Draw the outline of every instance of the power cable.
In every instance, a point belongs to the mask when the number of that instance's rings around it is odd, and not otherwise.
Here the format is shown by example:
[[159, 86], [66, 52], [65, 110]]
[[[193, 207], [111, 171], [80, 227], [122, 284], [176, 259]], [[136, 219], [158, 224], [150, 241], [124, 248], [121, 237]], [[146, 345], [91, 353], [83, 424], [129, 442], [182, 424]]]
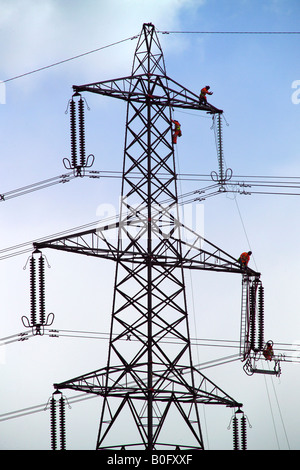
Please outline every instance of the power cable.
[[[14, 411], [5, 413], [0, 415], [0, 422], [25, 416], [43, 411], [46, 411], [48, 407], [48, 402], [39, 405], [35, 405], [30, 407], [28, 407]], [[96, 397], [95, 395], [91, 396], [87, 396], [86, 394], [82, 394], [69, 398], [68, 399], [68, 404], [73, 403], [80, 401], [82, 401]]]
[[[214, 183], [203, 188], [197, 189], [187, 193], [184, 193], [178, 196], [179, 200], [193, 194], [203, 194], [202, 200], [217, 194], [232, 193], [243, 195], [249, 195], [253, 194], [268, 195], [296, 196], [300, 196], [300, 184], [295, 185], [285, 184], [270, 184], [269, 182], [255, 183], [250, 183], [230, 181], [230, 183], [222, 186], [222, 191], [220, 191], [220, 183]], [[77, 176], [66, 174], [54, 178], [13, 190], [6, 193], [0, 194], [0, 201], [5, 201], [12, 198], [24, 195], [37, 190], [47, 188], [55, 184], [68, 182]], [[295, 188], [299, 189], [299, 192], [267, 191], [260, 191], [248, 189], [254, 187], [260, 186], [266, 188]], [[177, 180], [188, 181], [212, 181], [195, 177], [183, 178], [179, 174]], [[121, 178], [121, 176], [115, 175], [101, 175], [97, 176], [83, 175], [92, 178], [101, 178], [105, 177], [114, 178]], [[207, 194], [207, 190], [211, 190], [215, 188], [216, 190], [212, 193]]]
[[157, 31], [158, 33], [165, 34], [221, 34], [227, 35], [225, 34], [232, 35], [295, 35], [300, 34], [300, 32], [294, 31]]
[[[57, 66], [94, 53], [119, 44], [135, 39], [139, 37], [139, 35], [135, 35], [100, 47], [56, 62], [18, 75], [2, 81], [2, 83], [6, 83], [41, 71]], [[164, 34], [219, 34], [226, 35], [224, 34], [233, 35], [295, 35], [300, 34], [300, 32], [294, 31], [157, 31], [157, 33]]]
[[59, 176], [54, 177], [35, 183], [13, 190], [11, 190], [6, 193], [0, 195], [0, 201], [5, 201], [12, 198], [30, 193], [37, 190], [47, 188], [53, 185], [60, 183], [65, 183], [76, 177], [76, 176], [71, 173], [66, 173]]
[[[300, 177], [266, 176], [254, 176], [232, 175], [229, 181], [222, 185], [223, 190], [219, 192], [220, 186], [219, 182], [214, 182], [213, 184], [179, 195], [177, 199], [181, 199], [197, 193], [201, 193], [205, 194], [209, 190], [219, 188], [218, 190], [205, 196], [204, 198], [210, 197], [217, 194], [224, 193], [254, 194], [285, 195], [289, 195], [296, 196], [300, 195]], [[69, 182], [79, 176], [70, 171], [66, 173], [18, 188], [0, 194], [0, 202], [30, 193], [37, 190], [47, 188], [56, 184]], [[113, 178], [122, 179], [122, 171], [107, 171], [87, 170], [79, 177], [98, 178], [96, 179], [107, 178]], [[177, 181], [195, 181], [207, 182], [212, 181], [212, 175], [185, 173], [177, 173]], [[299, 192], [276, 192], [251, 190], [254, 188], [259, 188], [299, 189]], [[164, 176], [162, 173], [161, 177], [163, 180]], [[140, 177], [137, 174], [136, 178]]]
[[117, 41], [113, 43], [82, 53], [63, 60], [53, 63], [49, 65], [45, 66], [39, 68], [16, 76], [2, 81], [2, 83], [6, 83], [23, 77], [29, 75], [51, 68], [62, 64], [82, 57], [105, 49], [119, 44], [130, 40], [137, 39], [138, 35], [121, 40]]
[[[44, 328], [44, 335], [55, 338], [65, 337], [74, 338], [85, 339], [108, 340], [110, 334], [106, 332], [89, 331], [81, 330], [75, 330], [51, 328]], [[237, 350], [240, 346], [240, 341], [235, 340], [204, 338], [190, 337], [192, 347], [209, 347], [227, 349], [233, 349]], [[285, 362], [300, 363], [300, 357], [294, 355], [299, 352], [299, 345], [284, 343], [275, 343], [274, 348], [283, 355], [282, 359]], [[23, 332], [5, 337], [0, 338], [0, 347], [11, 343], [23, 341], [36, 336], [30, 331], [23, 331]], [[166, 336], [164, 342], [170, 344], [177, 344], [175, 340], [170, 341], [170, 337]], [[139, 341], [139, 339], [134, 337], [129, 338], [123, 338], [123, 341]]]
[[53, 234], [49, 236], [36, 239], [6, 248], [0, 250], [0, 260], [15, 256], [29, 252], [33, 251], [33, 243], [37, 243], [42, 242], [49, 239], [49, 237], [54, 238], [58, 237], [71, 235], [75, 230], [80, 231], [85, 230], [89, 228], [95, 228], [99, 227], [99, 223], [107, 223], [112, 222], [116, 219], [115, 215], [107, 218], [96, 221], [86, 224], [77, 227]]

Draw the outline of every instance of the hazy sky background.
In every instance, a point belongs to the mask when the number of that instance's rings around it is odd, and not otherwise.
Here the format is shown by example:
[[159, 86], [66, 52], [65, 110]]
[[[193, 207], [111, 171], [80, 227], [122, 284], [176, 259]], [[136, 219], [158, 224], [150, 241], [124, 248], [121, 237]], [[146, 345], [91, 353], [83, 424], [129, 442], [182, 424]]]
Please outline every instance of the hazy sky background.
[[[70, 157], [69, 116], [64, 113], [72, 94], [72, 86], [130, 75], [138, 35], [144, 23], [152, 22], [158, 31], [171, 32], [159, 35], [169, 76], [195, 93], [208, 83], [214, 92], [210, 102], [224, 110], [224, 152], [227, 165], [235, 175], [295, 177], [300, 174], [299, 129], [300, 98], [299, 35], [251, 34], [196, 34], [191, 32], [299, 31], [300, 7], [298, 0], [114, 0], [108, 2], [93, 0], [0, 0], [0, 71], [1, 153], [0, 194], [65, 173], [62, 159]], [[240, 361], [202, 370], [204, 374], [243, 405], [251, 426], [248, 430], [248, 449], [300, 449], [299, 427], [300, 411], [296, 392], [300, 383], [299, 346], [300, 342], [298, 249], [299, 245], [299, 196], [226, 194], [198, 202], [204, 210], [204, 236], [235, 257], [248, 248], [253, 250], [251, 266], [261, 272], [265, 293], [265, 339], [290, 345], [294, 361], [281, 362], [281, 377], [265, 375], [246, 376]], [[51, 267], [46, 269], [46, 310], [55, 314], [53, 329], [74, 331], [74, 337], [36, 337], [0, 346], [1, 389], [0, 394], [0, 415], [46, 403], [53, 393], [53, 384], [105, 366], [108, 344], [106, 339], [79, 338], [78, 331], [109, 333], [114, 273], [113, 262], [44, 250]], [[0, 202], [0, 250], [94, 222], [109, 208], [118, 207], [121, 180], [78, 178], [71, 181]], [[192, 338], [239, 341], [240, 325], [241, 277], [233, 274], [204, 273], [200, 271], [186, 274]], [[86, 151], [95, 155], [93, 170], [120, 171], [122, 167], [126, 105], [123, 101], [85, 94], [90, 110], [86, 112]], [[22, 315], [29, 316], [29, 268], [23, 269], [31, 252], [6, 258], [12, 251], [0, 251], [1, 319], [1, 339], [26, 331], [21, 321]], [[218, 169], [212, 120], [204, 114], [177, 111], [176, 116], [181, 123], [183, 134], [176, 148], [177, 170], [181, 173], [209, 174]], [[50, 449], [50, 423], [48, 410], [0, 421], [0, 449]], [[73, 403], [67, 411], [67, 449], [94, 449], [99, 425], [101, 398]], [[205, 407], [201, 420], [207, 449], [232, 449], [231, 410], [221, 407]], [[196, 364], [236, 354], [237, 349], [198, 346], [193, 349]], [[128, 40], [68, 62], [11, 80], [15, 77], [128, 38]], [[203, 183], [181, 181], [178, 189], [184, 193], [200, 188]], [[76, 395], [67, 391], [67, 398]]]

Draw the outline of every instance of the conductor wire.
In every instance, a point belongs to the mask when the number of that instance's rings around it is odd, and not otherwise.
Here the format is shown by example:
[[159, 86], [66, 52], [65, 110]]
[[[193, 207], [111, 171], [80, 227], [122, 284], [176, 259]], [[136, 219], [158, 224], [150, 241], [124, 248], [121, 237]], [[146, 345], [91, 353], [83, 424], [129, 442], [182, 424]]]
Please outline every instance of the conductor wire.
[[132, 40], [138, 37], [139, 36], [134, 36], [121, 40], [117, 41], [113, 43], [97, 48], [81, 54], [76, 55], [67, 59], [62, 60], [40, 68], [30, 71], [2, 81], [4, 83], [21, 78], [28, 75], [39, 72], [52, 67], [57, 66], [62, 64], [82, 57], [99, 51], [113, 46], [127, 41]]

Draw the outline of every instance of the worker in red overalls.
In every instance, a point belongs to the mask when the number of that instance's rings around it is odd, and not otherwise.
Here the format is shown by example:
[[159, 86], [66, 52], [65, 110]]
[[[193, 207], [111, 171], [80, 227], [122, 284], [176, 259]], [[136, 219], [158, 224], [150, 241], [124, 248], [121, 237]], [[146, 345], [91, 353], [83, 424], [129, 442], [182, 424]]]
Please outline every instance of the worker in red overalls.
[[175, 125], [175, 127], [173, 137], [173, 143], [176, 144], [177, 144], [177, 137], [182, 137], [181, 126], [179, 122], [175, 120], [171, 120]]
[[242, 269], [246, 269], [250, 260], [250, 257], [252, 253], [251, 251], [247, 252], [243, 252], [240, 256], [238, 260], [238, 261], [240, 264]]
[[273, 345], [271, 341], [268, 341], [265, 346], [264, 351], [263, 349], [263, 354], [266, 360], [267, 360], [271, 361], [274, 355], [273, 349]]
[[207, 105], [207, 101], [206, 94], [211, 95], [214, 93], [209, 91], [210, 90], [210, 86], [206, 85], [208, 86], [203, 87], [201, 90], [199, 102], [200, 105], [205, 104], [203, 105]]

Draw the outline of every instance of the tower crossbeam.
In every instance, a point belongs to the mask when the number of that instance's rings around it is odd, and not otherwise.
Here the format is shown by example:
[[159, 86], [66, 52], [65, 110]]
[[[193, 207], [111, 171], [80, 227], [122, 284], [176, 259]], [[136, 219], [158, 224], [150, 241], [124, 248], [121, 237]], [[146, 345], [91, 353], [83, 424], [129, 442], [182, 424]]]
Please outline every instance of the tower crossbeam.
[[[158, 372], [154, 375], [154, 386], [151, 391], [156, 402], [165, 402], [170, 400], [174, 395], [179, 403], [188, 403], [195, 402], [199, 404], [223, 404], [229, 407], [240, 407], [242, 405], [227, 394], [206, 377], [196, 368], [178, 367], [170, 368], [168, 374], [164, 376]], [[129, 395], [133, 395], [136, 400], [145, 400], [149, 392], [144, 382], [141, 381], [141, 375], [146, 374], [147, 368], [147, 364], [141, 364], [137, 367], [131, 366], [126, 367], [120, 366], [116, 367], [112, 366], [109, 371], [109, 381], [107, 382], [107, 377], [108, 371], [106, 367], [58, 384], [54, 384], [55, 388], [61, 390], [65, 388], [107, 397], [127, 398]], [[197, 383], [193, 386], [190, 385], [189, 380], [184, 377], [187, 374], [194, 374]], [[172, 393], [168, 389], [170, 383], [173, 388]]]
[[[176, 238], [170, 233], [159, 231], [152, 230], [153, 238], [161, 236], [161, 240], [157, 245], [151, 257], [151, 266], [163, 266], [171, 268], [179, 268], [237, 273], [238, 274], [245, 274], [245, 269], [243, 269], [235, 258], [214, 244], [189, 229], [189, 234], [193, 234], [194, 238], [191, 242]], [[63, 237], [56, 238], [34, 243], [34, 248], [39, 249], [49, 248], [79, 254], [117, 261], [124, 263], [146, 263], [148, 259], [148, 254], [146, 249], [142, 245], [138, 246], [129, 238], [127, 241], [128, 245], [126, 250], [120, 250], [117, 245], [116, 238], [108, 233], [119, 231], [120, 227], [134, 227], [140, 228], [146, 224], [145, 220], [141, 218], [124, 222], [117, 222], [90, 230], [76, 233]], [[255, 271], [248, 267], [246, 272], [248, 276], [260, 277], [260, 273]], [[178, 225], [183, 230], [188, 230], [185, 226], [178, 221]]]
[[221, 114], [224, 112], [211, 104], [204, 105], [199, 103], [199, 96], [178, 83], [166, 75], [142, 74], [141, 75], [129, 76], [117, 79], [87, 84], [79, 86], [75, 85], [73, 87], [75, 94], [79, 94], [83, 92], [90, 92], [123, 100], [132, 103], [145, 103], [148, 99], [152, 106], [164, 106], [176, 108], [188, 109], [205, 111], [210, 114]]

